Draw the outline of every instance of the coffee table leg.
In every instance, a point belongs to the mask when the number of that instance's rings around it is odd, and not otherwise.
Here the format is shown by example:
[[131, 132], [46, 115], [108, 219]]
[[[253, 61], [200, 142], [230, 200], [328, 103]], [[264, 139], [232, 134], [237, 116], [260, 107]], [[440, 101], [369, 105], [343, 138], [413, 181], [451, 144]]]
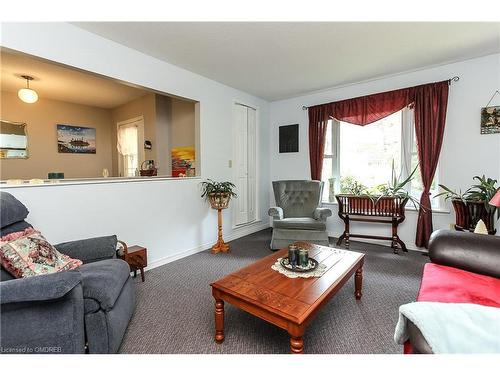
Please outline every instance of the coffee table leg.
[[304, 347], [304, 343], [302, 337], [293, 337], [293, 335], [290, 339], [290, 349], [292, 354], [303, 354]]
[[224, 340], [224, 301], [216, 298], [215, 305], [215, 329], [216, 327], [215, 335], [215, 339], [216, 343], [222, 343]]
[[355, 296], [357, 300], [361, 299], [362, 295], [362, 281], [363, 277], [362, 276], [363, 268], [361, 267], [357, 269], [355, 273]]

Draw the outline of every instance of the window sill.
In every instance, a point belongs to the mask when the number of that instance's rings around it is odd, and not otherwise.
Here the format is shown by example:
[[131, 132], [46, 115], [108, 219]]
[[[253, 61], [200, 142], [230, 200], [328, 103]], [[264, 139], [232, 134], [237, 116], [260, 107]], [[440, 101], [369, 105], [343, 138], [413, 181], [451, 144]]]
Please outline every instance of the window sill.
[[[450, 214], [451, 212], [449, 209], [445, 208], [433, 208], [432, 211], [433, 214]], [[322, 202], [322, 205], [325, 206], [336, 206], [339, 204], [336, 202]], [[408, 206], [407, 208], [406, 206], [406, 211], [411, 211], [415, 212], [419, 211], [417, 210], [412, 206]]]
[[30, 183], [29, 180], [23, 180], [23, 182], [19, 184], [9, 184], [5, 181], [0, 181], [0, 189], [9, 188], [24, 188], [57, 186], [80, 185], [105, 184], [116, 183], [144, 182], [172, 180], [194, 180], [201, 179], [201, 176], [189, 177], [173, 177], [169, 176], [149, 177], [133, 177], [129, 178], [123, 177], [96, 178], [76, 179], [52, 180], [41, 180], [41, 182], [34, 183]]

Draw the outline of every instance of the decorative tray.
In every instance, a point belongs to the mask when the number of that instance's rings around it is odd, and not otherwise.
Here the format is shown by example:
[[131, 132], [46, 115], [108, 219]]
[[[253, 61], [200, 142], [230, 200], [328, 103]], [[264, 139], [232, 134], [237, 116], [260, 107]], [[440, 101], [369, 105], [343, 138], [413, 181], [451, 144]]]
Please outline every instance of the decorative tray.
[[292, 266], [289, 262], [289, 261], [288, 257], [283, 257], [280, 261], [281, 266], [288, 270], [295, 272], [299, 272], [303, 273], [308, 272], [315, 270], [318, 266], [319, 264], [315, 259], [311, 258], [309, 258], [309, 262], [307, 267], [304, 267], [296, 265], [297, 266]]

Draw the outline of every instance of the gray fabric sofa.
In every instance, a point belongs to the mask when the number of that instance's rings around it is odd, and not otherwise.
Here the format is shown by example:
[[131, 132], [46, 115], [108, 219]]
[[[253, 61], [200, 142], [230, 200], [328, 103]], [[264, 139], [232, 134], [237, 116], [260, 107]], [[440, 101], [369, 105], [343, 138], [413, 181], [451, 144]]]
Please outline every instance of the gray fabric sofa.
[[[129, 322], [134, 312], [136, 303], [135, 284], [131, 278], [128, 263], [116, 258], [117, 237], [113, 235], [109, 236], [62, 243], [55, 246], [60, 252], [83, 261], [83, 265], [75, 270], [20, 279], [15, 279], [2, 268], [0, 272], [0, 344], [2, 353], [117, 353]], [[28, 214], [26, 207], [9, 193], [1, 192], [1, 236], [24, 229], [31, 225], [24, 220]]]
[[272, 227], [273, 231], [270, 248], [274, 250], [285, 247], [296, 241], [305, 241], [325, 246], [329, 246], [328, 234], [326, 230], [326, 219], [333, 214], [330, 209], [321, 207], [321, 200], [323, 188], [323, 182], [319, 181], [303, 180], [283, 180], [281, 181], [273, 181], [273, 185], [276, 207], [271, 207], [268, 213], [273, 219]]

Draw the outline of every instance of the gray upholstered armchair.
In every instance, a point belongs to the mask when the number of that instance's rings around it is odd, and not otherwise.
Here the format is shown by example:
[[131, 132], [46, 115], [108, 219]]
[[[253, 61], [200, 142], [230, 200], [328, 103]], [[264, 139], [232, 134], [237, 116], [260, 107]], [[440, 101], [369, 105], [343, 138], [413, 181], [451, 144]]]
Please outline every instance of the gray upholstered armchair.
[[273, 187], [276, 204], [278, 206], [270, 208], [268, 214], [273, 217], [273, 232], [271, 244], [271, 249], [279, 249], [287, 246], [296, 241], [305, 241], [325, 246], [329, 245], [328, 235], [326, 229], [326, 219], [333, 214], [330, 209], [321, 207], [321, 201], [323, 186], [323, 182], [319, 181], [301, 180], [286, 180], [282, 181], [273, 181]]

